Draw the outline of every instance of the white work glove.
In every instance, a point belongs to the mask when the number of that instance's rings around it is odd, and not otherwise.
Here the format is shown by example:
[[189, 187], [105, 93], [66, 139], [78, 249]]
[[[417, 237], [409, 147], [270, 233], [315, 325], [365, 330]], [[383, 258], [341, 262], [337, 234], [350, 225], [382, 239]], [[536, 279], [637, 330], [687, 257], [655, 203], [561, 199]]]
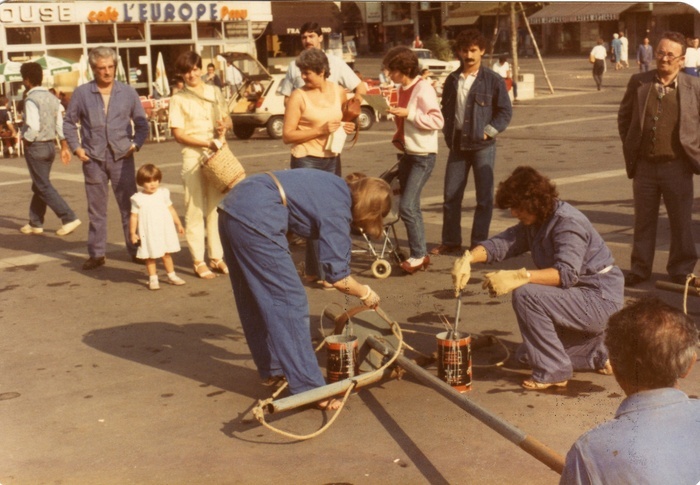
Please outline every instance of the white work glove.
[[460, 292], [464, 289], [470, 278], [471, 272], [471, 261], [474, 259], [469, 250], [466, 250], [462, 256], [456, 260], [453, 266], [452, 273], [453, 286], [455, 291], [455, 297], [459, 298]]
[[488, 289], [490, 296], [495, 297], [504, 295], [530, 282], [530, 276], [525, 267], [518, 270], [501, 270], [494, 272], [486, 273], [484, 281], [482, 285], [482, 289]]
[[372, 309], [376, 308], [379, 305], [380, 299], [379, 295], [371, 289], [368, 285], [363, 285], [366, 290], [365, 296], [359, 297], [363, 304], [365, 306]]

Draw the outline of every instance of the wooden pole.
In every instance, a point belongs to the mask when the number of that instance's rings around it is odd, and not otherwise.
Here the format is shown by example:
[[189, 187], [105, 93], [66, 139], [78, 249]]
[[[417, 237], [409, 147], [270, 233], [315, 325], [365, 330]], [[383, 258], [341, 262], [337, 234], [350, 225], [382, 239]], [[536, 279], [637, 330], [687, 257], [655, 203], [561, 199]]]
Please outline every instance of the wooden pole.
[[554, 94], [554, 89], [549, 78], [541, 56], [537, 43], [530, 26], [526, 16], [524, 8], [522, 2], [518, 2], [520, 7], [523, 20], [532, 40], [534, 48], [540, 63], [544, 76], [549, 88], [550, 94]]
[[511, 41], [511, 50], [513, 62], [512, 66], [512, 70], [511, 74], [513, 83], [518, 83], [518, 77], [519, 69], [518, 50], [517, 25], [516, 18], [515, 5], [512, 1], [510, 4], [510, 19]]

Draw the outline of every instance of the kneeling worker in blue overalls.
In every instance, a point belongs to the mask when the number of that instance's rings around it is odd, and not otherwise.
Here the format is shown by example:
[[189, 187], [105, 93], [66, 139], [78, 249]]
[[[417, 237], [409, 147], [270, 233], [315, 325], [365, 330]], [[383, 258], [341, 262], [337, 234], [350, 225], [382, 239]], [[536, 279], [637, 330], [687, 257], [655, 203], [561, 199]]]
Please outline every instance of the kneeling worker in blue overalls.
[[[326, 280], [343, 293], [358, 297], [366, 307], [375, 308], [381, 299], [369, 286], [360, 284], [350, 274], [351, 243], [350, 230], [351, 224], [374, 238], [382, 233], [383, 219], [391, 209], [391, 188], [383, 180], [369, 177], [349, 182], [333, 174], [313, 169], [296, 169], [252, 175], [237, 184], [220, 204], [219, 228], [236, 304], [245, 336], [254, 361], [264, 384], [286, 378], [292, 395], [325, 385], [310, 339], [309, 309], [305, 291], [290, 254], [286, 234], [288, 230], [302, 237], [319, 240], [319, 259], [324, 271]], [[338, 409], [340, 401], [332, 399], [318, 403], [319, 409]]]

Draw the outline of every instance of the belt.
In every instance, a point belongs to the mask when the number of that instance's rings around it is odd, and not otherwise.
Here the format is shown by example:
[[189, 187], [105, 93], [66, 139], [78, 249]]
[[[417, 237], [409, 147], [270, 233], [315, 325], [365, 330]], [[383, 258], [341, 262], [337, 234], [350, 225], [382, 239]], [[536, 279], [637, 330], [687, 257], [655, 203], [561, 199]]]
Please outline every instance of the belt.
[[286, 194], [281, 184], [278, 179], [274, 174], [273, 172], [267, 170], [266, 174], [270, 176], [273, 180], [279, 191], [281, 197], [282, 203], [286, 208], [287, 205], [287, 201]]

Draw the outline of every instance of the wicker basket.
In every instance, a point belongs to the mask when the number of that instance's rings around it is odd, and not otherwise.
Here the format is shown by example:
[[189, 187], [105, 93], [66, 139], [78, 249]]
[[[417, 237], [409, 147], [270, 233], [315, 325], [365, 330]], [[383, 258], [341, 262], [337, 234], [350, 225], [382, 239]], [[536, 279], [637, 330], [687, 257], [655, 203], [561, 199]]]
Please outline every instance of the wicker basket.
[[225, 142], [222, 147], [210, 157], [201, 162], [202, 170], [206, 178], [215, 188], [223, 193], [227, 192], [237, 183], [244, 179], [246, 175], [245, 170], [239, 161], [231, 151]]

